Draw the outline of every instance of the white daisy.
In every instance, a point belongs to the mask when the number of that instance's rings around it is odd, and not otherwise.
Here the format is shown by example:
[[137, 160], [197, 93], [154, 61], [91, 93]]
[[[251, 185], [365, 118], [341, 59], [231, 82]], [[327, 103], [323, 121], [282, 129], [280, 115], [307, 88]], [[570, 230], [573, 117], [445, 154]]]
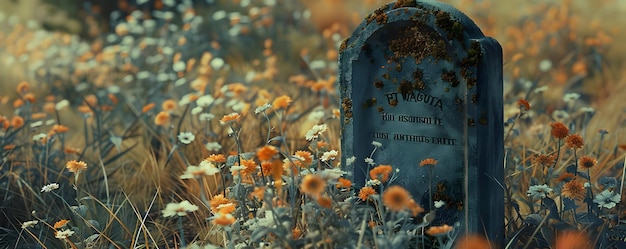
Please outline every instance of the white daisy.
[[217, 142], [208, 142], [207, 144], [206, 142], [205, 148], [209, 151], [217, 151], [221, 150], [222, 146]]
[[546, 194], [553, 192], [553, 189], [549, 187], [545, 184], [541, 185], [536, 185], [530, 186], [528, 192], [527, 190], [527, 195], [534, 198], [540, 197], [538, 198], [544, 198], [548, 195]]
[[363, 160], [371, 166], [375, 166], [375, 163], [373, 159], [369, 157], [367, 157]]
[[193, 212], [199, 210], [198, 206], [191, 204], [189, 201], [185, 200], [179, 203], [172, 202], [167, 204], [165, 209], [161, 211], [164, 217], [180, 216], [184, 216], [189, 212]]
[[335, 150], [331, 150], [331, 151], [324, 152], [320, 160], [326, 162], [324, 161], [334, 160], [338, 154], [339, 153]]
[[263, 104], [265, 105], [260, 106], [255, 109], [255, 114], [260, 114], [258, 113], [264, 112], [268, 109], [271, 108], [271, 104], [267, 103]]
[[179, 141], [184, 144], [189, 144], [195, 140], [195, 136], [193, 133], [189, 132], [180, 132], [178, 136]]
[[22, 229], [31, 228], [35, 226], [40, 221], [36, 220], [30, 220], [32, 221], [27, 221], [22, 223], [21, 227]]
[[616, 204], [620, 202], [621, 200], [621, 196], [613, 191], [611, 190], [605, 189], [605, 190], [598, 194], [594, 199], [594, 203], [597, 203], [599, 208], [605, 208], [610, 209], [616, 206]]
[[69, 229], [65, 229], [67, 230], [57, 231], [55, 233], [55, 238], [62, 239], [66, 239], [74, 234], [74, 231], [73, 231]]
[[322, 124], [320, 125], [314, 125], [305, 135], [305, 137], [307, 141], [311, 141], [318, 138], [319, 135], [327, 130], [327, 126], [326, 124]]
[[59, 184], [55, 183], [51, 183], [51, 184], [46, 185], [42, 187], [41, 192], [51, 192], [51, 191], [59, 188]]

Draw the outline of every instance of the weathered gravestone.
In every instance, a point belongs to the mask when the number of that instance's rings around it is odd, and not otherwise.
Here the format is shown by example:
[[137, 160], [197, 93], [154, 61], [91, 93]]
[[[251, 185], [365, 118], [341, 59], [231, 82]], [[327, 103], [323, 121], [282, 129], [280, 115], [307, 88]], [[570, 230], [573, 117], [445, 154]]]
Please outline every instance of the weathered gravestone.
[[[494, 39], [484, 36], [478, 27], [464, 14], [448, 5], [433, 1], [398, 1], [381, 7], [369, 16], [340, 47], [340, 68], [339, 78], [342, 106], [342, 166], [353, 169], [355, 185], [361, 188], [369, 178], [368, 171], [373, 167], [364, 161], [373, 151], [375, 141], [382, 144], [371, 157], [378, 164], [388, 164], [399, 170], [395, 183], [405, 187], [425, 209], [433, 208], [431, 201], [442, 200], [447, 204], [437, 210], [435, 225], [461, 223], [461, 229], [476, 233], [485, 233], [491, 240], [502, 241], [503, 237], [503, 163], [502, 53], [500, 45]], [[439, 162], [431, 168], [419, 166], [420, 161], [431, 157]], [[351, 165], [345, 160], [354, 156], [356, 160]]]

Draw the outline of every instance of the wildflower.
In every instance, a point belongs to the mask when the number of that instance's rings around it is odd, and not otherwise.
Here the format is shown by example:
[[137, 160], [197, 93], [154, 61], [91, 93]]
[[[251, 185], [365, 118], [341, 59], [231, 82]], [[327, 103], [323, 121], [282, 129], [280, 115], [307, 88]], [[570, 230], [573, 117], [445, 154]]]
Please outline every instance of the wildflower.
[[206, 161], [216, 163], [224, 163], [226, 160], [225, 156], [222, 154], [212, 154], [203, 161]]
[[326, 186], [326, 181], [323, 180], [320, 176], [312, 174], [309, 174], [304, 177], [300, 186], [300, 188], [303, 193], [315, 196], [319, 196], [324, 190]]
[[34, 135], [32, 139], [34, 140], [32, 141], [39, 141], [47, 137], [47, 134], [43, 133], [39, 133], [39, 134]]
[[17, 92], [21, 94], [28, 92], [30, 90], [30, 86], [28, 82], [24, 81], [23, 81], [19, 83], [16, 88]]
[[221, 194], [213, 196], [209, 203], [211, 208], [211, 212], [215, 214], [218, 213], [219, 209], [217, 208], [221, 205], [231, 203], [231, 202], [229, 199], [225, 198], [223, 194]]
[[571, 134], [566, 137], [566, 144], [569, 148], [578, 149], [582, 148], [584, 144], [584, 140], [583, 140], [582, 136], [581, 136], [577, 134]]
[[462, 237], [456, 241], [456, 245], [455, 249], [480, 249], [497, 248], [490, 241], [483, 236], [474, 234], [475, 235], [467, 235]]
[[69, 220], [63, 219], [58, 221], [53, 225], [54, 230], [55, 229], [57, 229], [65, 227], [69, 222]]
[[169, 122], [170, 118], [170, 114], [169, 113], [165, 111], [161, 111], [155, 116], [155, 120], [154, 121], [156, 125], [161, 126], [165, 125]]
[[32, 221], [27, 221], [22, 223], [21, 227], [22, 229], [31, 228], [35, 226], [40, 221], [36, 220], [30, 220]]
[[349, 180], [342, 177], [341, 177], [337, 179], [338, 184], [337, 182], [336, 187], [339, 188], [351, 188], [352, 184], [353, 183]]
[[558, 182], [568, 182], [574, 179], [575, 179], [575, 175], [571, 173], [566, 172], [566, 173], [561, 174], [556, 180]]
[[238, 113], [232, 113], [227, 115], [226, 115], [220, 120], [220, 124], [224, 125], [230, 123], [234, 122], [242, 116]]
[[372, 141], [372, 143], [371, 144], [376, 147], [378, 148], [382, 147], [382, 143], [381, 143], [377, 141]]
[[392, 168], [390, 165], [380, 165], [370, 170], [370, 178], [380, 180], [381, 182], [385, 182], [388, 180], [389, 176], [393, 169]]
[[595, 158], [588, 156], [582, 156], [579, 160], [579, 167], [582, 169], [587, 169], [587, 170], [593, 167], [597, 164], [597, 160]]
[[70, 104], [68, 100], [64, 99], [60, 101], [55, 104], [55, 108], [57, 111], [69, 106]]
[[173, 203], [175, 202], [169, 203], [167, 204], [165, 209], [161, 211], [164, 217], [180, 216], [184, 216], [189, 212], [193, 212], [199, 210], [198, 206], [191, 204], [189, 201], [185, 200], [178, 203]]
[[262, 201], [264, 197], [266, 188], [264, 187], [256, 187], [255, 186], [254, 191], [251, 192], [250, 195], [251, 198], [254, 197], [258, 200]]
[[377, 179], [370, 179], [372, 180], [368, 180], [366, 183], [366, 186], [376, 186], [381, 184], [381, 181]]
[[552, 118], [554, 118], [556, 120], [561, 120], [568, 119], [570, 115], [565, 111], [563, 110], [555, 110], [552, 114]]
[[22, 117], [18, 116], [14, 116], [11, 120], [11, 126], [16, 129], [22, 127], [24, 124], [24, 119]]
[[329, 181], [335, 181], [340, 177], [347, 173], [347, 172], [341, 170], [341, 168], [334, 168], [330, 169], [325, 169], [323, 170], [319, 173], [322, 178]]
[[540, 62], [538, 66], [540, 71], [545, 72], [546, 72], [551, 69], [552, 65], [552, 63], [549, 59], [545, 59], [541, 61]]
[[227, 204], [222, 204], [217, 207], [217, 214], [229, 214], [233, 213], [236, 209], [236, 207], [234, 203], [225, 203]]
[[616, 203], [619, 203], [621, 199], [621, 196], [613, 191], [614, 190], [605, 189], [604, 191], [597, 195], [596, 196], [592, 202], [597, 203], [599, 208], [605, 208], [610, 209], [616, 206]]
[[55, 190], [59, 188], [59, 184], [55, 183], [51, 183], [51, 184], [46, 185], [42, 187], [41, 192], [52, 192], [50, 191]]
[[528, 101], [522, 98], [517, 101], [517, 104], [522, 111], [528, 111], [530, 109], [530, 105]]
[[260, 114], [258, 113], [264, 112], [271, 107], [272, 107], [272, 105], [268, 103], [263, 104], [265, 105], [258, 106], [255, 110], [255, 114]]
[[441, 226], [431, 226], [424, 232], [431, 236], [435, 236], [447, 234], [449, 232], [453, 229], [453, 227], [446, 224], [445, 224]]
[[356, 157], [355, 156], [351, 156], [353, 157], [346, 158], [346, 166], [352, 165], [356, 160]]
[[373, 159], [369, 157], [366, 157], [364, 160], [368, 165], [373, 166], [375, 165], [375, 163]]
[[445, 201], [441, 200], [437, 200], [439, 201], [435, 201], [434, 204], [435, 208], [440, 208], [444, 206], [445, 206], [446, 202], [445, 204]]
[[555, 241], [555, 249], [591, 249], [593, 248], [589, 239], [583, 232], [572, 230], [574, 231], [565, 231], [558, 234]]
[[568, 93], [564, 95], [563, 100], [565, 102], [570, 102], [576, 100], [580, 98], [580, 94], [576, 93]]
[[382, 196], [383, 200], [383, 204], [391, 210], [397, 212], [402, 210], [408, 207], [411, 199], [410, 195], [408, 191], [402, 187], [397, 185], [393, 185], [385, 190]]
[[533, 161], [535, 164], [544, 165], [550, 165], [554, 163], [556, 159], [556, 155], [552, 155], [540, 154], [534, 156]]
[[272, 106], [277, 110], [281, 109], [285, 109], [289, 106], [292, 101], [292, 100], [289, 96], [285, 95], [278, 97], [273, 101]]
[[155, 107], [155, 103], [151, 103], [144, 105], [142, 108], [142, 113], [145, 113], [149, 111]]
[[55, 234], [55, 238], [62, 239], [66, 239], [74, 234], [74, 231], [73, 231], [69, 229], [65, 229], [67, 230], [60, 231], [56, 231]]
[[438, 162], [438, 161], [432, 158], [429, 158], [422, 160], [419, 165], [423, 167], [424, 166], [430, 165], [435, 166]]
[[220, 170], [211, 163], [204, 161], [202, 161], [199, 166], [188, 166], [184, 173], [179, 177], [182, 179], [188, 179], [200, 177], [204, 176], [215, 175], [215, 174], [220, 172]]
[[12, 150], [16, 148], [16, 145], [12, 144], [8, 144], [8, 145], [3, 146], [3, 149], [9, 151], [7, 150]]
[[230, 168], [230, 172], [234, 174], [235, 175], [237, 175], [239, 171], [246, 169], [246, 167], [244, 166], [234, 165], [236, 166], [231, 166]]
[[205, 144], [205, 148], [209, 151], [217, 151], [221, 149], [223, 147], [217, 142], [209, 142]]
[[241, 163], [244, 168], [242, 174], [243, 175], [250, 175], [256, 171], [257, 167], [258, 166], [254, 160], [247, 160], [243, 159], [245, 160], [241, 160]]
[[295, 156], [299, 157], [301, 160], [296, 164], [300, 164], [297, 166], [304, 167], [308, 167], [312, 162], [313, 158], [311, 153], [307, 151], [304, 151], [300, 150], [295, 152]]
[[583, 183], [579, 182], [578, 180], [574, 179], [564, 184], [562, 189], [561, 191], [562, 195], [568, 198], [581, 200], [585, 197], [586, 193], [586, 191], [584, 188]]
[[326, 124], [323, 124], [319, 125], [314, 125], [310, 130], [306, 132], [305, 137], [307, 141], [312, 141], [318, 138], [319, 135], [327, 130], [327, 126]]
[[332, 199], [330, 197], [326, 196], [321, 196], [317, 198], [317, 202], [319, 206], [326, 208], [331, 208], [332, 206]]
[[292, 236], [293, 234], [292, 238], [295, 239], [299, 239], [302, 235], [302, 230], [300, 228], [296, 227], [295, 226], [292, 230]]
[[196, 100], [196, 104], [201, 107], [207, 107], [211, 105], [216, 100], [210, 95], [205, 95], [200, 97]]
[[530, 186], [528, 192], [527, 190], [527, 195], [533, 198], [537, 198], [537, 197], [541, 198], [545, 198], [547, 195], [547, 193], [549, 193], [553, 191], [553, 189], [549, 187], [545, 184], [541, 185], [536, 185]]
[[203, 110], [203, 108], [199, 106], [195, 106], [197, 107], [192, 108], [190, 112], [192, 115], [196, 115], [201, 113]]
[[63, 125], [57, 124], [55, 124], [51, 129], [50, 133], [53, 134], [65, 133], [65, 132], [69, 131], [69, 127]]
[[184, 144], [189, 144], [195, 140], [195, 135], [191, 132], [183, 132], [179, 133], [177, 137], [178, 137], [179, 141]]
[[562, 139], [566, 137], [569, 133], [569, 129], [561, 122], [555, 122], [550, 124], [552, 129], [551, 134], [554, 138], [558, 139]]
[[412, 199], [411, 199], [408, 204], [408, 208], [411, 212], [412, 217], [416, 217], [417, 216], [425, 211], [421, 205], [417, 203]]
[[204, 113], [200, 114], [198, 118], [199, 118], [200, 121], [205, 121], [207, 122], [213, 119], [214, 117], [215, 119], [215, 115], [210, 113]]
[[324, 152], [321, 158], [319, 159], [324, 162], [326, 161], [333, 160], [334, 160], [338, 154], [339, 153], [335, 150], [331, 150], [331, 151]]
[[75, 173], [86, 169], [87, 168], [87, 164], [85, 162], [81, 161], [71, 160], [66, 163], [66, 167], [70, 172]]
[[256, 154], [260, 161], [268, 161], [274, 157], [278, 152], [278, 151], [274, 146], [268, 145], [266, 145], [264, 146], [258, 150]]
[[214, 224], [223, 226], [227, 226], [232, 224], [236, 221], [235, 217], [231, 214], [218, 214], [213, 221]]
[[540, 93], [545, 91], [548, 90], [548, 86], [541, 86], [543, 87], [539, 87], [534, 90], [534, 93]]
[[171, 99], [167, 99], [169, 100], [165, 100], [162, 104], [162, 110], [165, 111], [171, 111], [177, 107], [177, 102]]
[[368, 186], [361, 188], [358, 195], [359, 197], [362, 201], [366, 201], [371, 195], [376, 194], [376, 191], [371, 187]]

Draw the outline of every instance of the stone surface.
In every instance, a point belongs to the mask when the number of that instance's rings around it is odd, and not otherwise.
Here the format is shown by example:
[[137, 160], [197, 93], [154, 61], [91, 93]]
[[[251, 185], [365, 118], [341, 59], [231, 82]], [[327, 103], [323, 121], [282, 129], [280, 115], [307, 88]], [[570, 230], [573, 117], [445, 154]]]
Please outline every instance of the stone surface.
[[[351, 36], [340, 45], [339, 79], [342, 107], [342, 166], [353, 171], [356, 188], [363, 186], [368, 179], [371, 166], [364, 160], [370, 156], [377, 164], [388, 164], [399, 170], [393, 183], [404, 186], [423, 207], [434, 210], [432, 201], [443, 200], [446, 204], [437, 210], [435, 225], [460, 223], [463, 230], [481, 233], [496, 241], [503, 241], [503, 230], [503, 163], [502, 54], [500, 45], [494, 39], [484, 36], [480, 30], [467, 16], [448, 5], [433, 1], [400, 1], [383, 6], [367, 17]], [[419, 166], [420, 161], [431, 157], [439, 162], [431, 169]], [[383, 145], [374, 151], [373, 141]], [[352, 164], [348, 163], [352, 157], [356, 158]]]

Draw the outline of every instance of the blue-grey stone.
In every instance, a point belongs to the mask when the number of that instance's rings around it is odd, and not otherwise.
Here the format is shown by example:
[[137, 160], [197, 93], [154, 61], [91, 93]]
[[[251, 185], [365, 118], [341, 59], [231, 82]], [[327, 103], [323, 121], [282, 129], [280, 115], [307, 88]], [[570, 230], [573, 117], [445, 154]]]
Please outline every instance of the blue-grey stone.
[[[398, 1], [381, 7], [366, 18], [340, 47], [339, 82], [341, 95], [342, 143], [342, 165], [347, 170], [352, 170], [357, 192], [369, 179], [369, 170], [373, 168], [364, 160], [371, 156], [376, 165], [383, 164], [399, 169], [392, 184], [398, 184], [409, 190], [415, 200], [427, 209], [435, 209], [433, 201], [442, 200], [447, 203], [438, 210], [434, 225], [460, 223], [462, 231], [484, 234], [501, 245], [504, 237], [503, 151], [502, 49], [497, 41], [484, 35], [472, 20], [456, 9], [446, 4], [434, 1]], [[431, 157], [439, 162], [435, 166], [420, 167], [420, 161]], [[374, 151], [373, 141], [383, 145]], [[346, 159], [356, 157], [350, 165]]]

